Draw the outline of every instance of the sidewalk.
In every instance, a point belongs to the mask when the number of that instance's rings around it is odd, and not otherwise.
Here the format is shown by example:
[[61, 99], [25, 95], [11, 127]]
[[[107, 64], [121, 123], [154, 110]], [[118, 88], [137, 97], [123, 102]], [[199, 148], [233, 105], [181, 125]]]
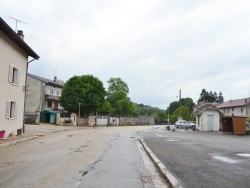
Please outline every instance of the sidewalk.
[[46, 124], [36, 125], [26, 124], [25, 127], [25, 133], [23, 133], [20, 135], [13, 135], [12, 137], [8, 137], [3, 139], [0, 139], [0, 147], [5, 147], [7, 146], [16, 144], [16, 143], [31, 139], [37, 138], [37, 137], [46, 135], [51, 134], [55, 132], [61, 131], [65, 131], [65, 130], [74, 128], [76, 127], [54, 126], [56, 125]]

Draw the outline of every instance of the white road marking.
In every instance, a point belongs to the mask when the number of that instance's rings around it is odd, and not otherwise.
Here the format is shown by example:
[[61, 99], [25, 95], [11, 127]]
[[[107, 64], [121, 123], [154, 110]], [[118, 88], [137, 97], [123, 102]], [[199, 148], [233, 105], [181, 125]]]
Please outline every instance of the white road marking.
[[221, 156], [215, 156], [212, 158], [217, 159], [224, 162], [231, 163], [238, 163], [238, 161], [225, 157]]
[[168, 142], [173, 142], [177, 141], [177, 142], [181, 140], [165, 140]]
[[250, 157], [250, 154], [246, 154], [242, 153], [241, 154], [237, 154], [238, 156], [249, 157]]

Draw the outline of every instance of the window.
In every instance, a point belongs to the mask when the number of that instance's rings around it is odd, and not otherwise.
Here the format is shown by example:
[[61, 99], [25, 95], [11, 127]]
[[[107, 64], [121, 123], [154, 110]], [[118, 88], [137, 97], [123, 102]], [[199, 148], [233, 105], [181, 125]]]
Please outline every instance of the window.
[[227, 110], [227, 113], [229, 113], [229, 107]]
[[234, 111], [234, 108], [232, 106], [232, 111]]
[[55, 95], [58, 96], [59, 96], [59, 91], [57, 90], [55, 90]]
[[20, 81], [20, 70], [19, 70], [15, 67], [11, 65], [9, 67], [9, 75], [8, 73], [9, 79], [8, 78], [9, 82], [14, 84], [19, 85]]
[[241, 108], [241, 113], [243, 113], [243, 108]]
[[6, 118], [9, 119], [15, 119], [13, 118], [17, 119], [18, 113], [18, 103], [14, 101], [6, 101]]
[[51, 88], [49, 91], [50, 96], [51, 95], [53, 95], [53, 90]]
[[52, 108], [52, 101], [48, 101], [47, 103], [47, 107], [50, 108]]

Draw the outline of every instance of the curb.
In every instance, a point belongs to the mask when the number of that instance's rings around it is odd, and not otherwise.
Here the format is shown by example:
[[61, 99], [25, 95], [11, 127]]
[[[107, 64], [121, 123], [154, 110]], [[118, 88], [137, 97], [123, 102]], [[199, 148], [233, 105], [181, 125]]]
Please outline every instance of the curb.
[[159, 170], [160, 172], [168, 183], [169, 183], [170, 187], [175, 188], [181, 188], [181, 187], [178, 183], [175, 177], [168, 171], [164, 165], [154, 154], [146, 144], [143, 140], [144, 139], [140, 139], [140, 142], [145, 150], [146, 150], [147, 153]]
[[38, 135], [26, 138], [19, 140], [9, 142], [1, 144], [0, 143], [0, 148], [3, 147], [5, 147], [15, 145], [24, 141], [30, 140], [36, 138], [37, 138], [44, 135], [40, 134]]

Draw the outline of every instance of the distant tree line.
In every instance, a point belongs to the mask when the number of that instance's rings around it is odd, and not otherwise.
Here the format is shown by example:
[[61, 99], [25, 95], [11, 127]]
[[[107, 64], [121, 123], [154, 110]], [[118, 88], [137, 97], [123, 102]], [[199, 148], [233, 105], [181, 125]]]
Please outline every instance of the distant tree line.
[[199, 104], [205, 102], [210, 102], [210, 103], [214, 102], [218, 103], [222, 103], [224, 102], [224, 98], [221, 91], [220, 91], [218, 95], [216, 94], [218, 93], [214, 92], [210, 91], [211, 92], [206, 91], [206, 89], [202, 89], [202, 92], [201, 90], [200, 96], [197, 102]]

